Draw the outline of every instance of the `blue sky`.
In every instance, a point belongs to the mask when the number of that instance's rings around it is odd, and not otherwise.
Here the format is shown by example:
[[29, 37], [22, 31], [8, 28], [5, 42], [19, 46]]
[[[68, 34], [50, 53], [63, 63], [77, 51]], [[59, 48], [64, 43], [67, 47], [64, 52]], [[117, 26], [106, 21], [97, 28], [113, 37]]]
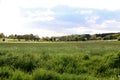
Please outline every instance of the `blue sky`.
[[45, 36], [58, 36], [74, 34], [94, 34], [99, 33], [116, 32], [120, 32], [120, 9], [119, 0], [75, 0], [0, 0], [0, 32], [2, 32], [6, 34], [6, 35], [13, 34], [30, 34], [28, 33], [38, 34], [40, 37]]

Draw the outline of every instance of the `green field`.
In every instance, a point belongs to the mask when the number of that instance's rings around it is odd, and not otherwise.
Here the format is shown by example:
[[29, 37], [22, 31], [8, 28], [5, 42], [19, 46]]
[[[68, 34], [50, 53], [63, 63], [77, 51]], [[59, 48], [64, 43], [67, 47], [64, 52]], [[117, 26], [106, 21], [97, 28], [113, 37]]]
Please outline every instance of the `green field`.
[[0, 80], [120, 80], [120, 41], [87, 41], [83, 42], [38, 42], [34, 43], [30, 42], [23, 42], [25, 43], [19, 42], [20, 43], [14, 42], [1, 42], [0, 45]]

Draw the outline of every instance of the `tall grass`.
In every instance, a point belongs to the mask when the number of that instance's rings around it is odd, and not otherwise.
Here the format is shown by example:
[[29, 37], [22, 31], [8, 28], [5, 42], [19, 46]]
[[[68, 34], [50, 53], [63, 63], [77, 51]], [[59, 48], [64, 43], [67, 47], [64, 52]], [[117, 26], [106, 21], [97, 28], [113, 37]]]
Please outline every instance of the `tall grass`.
[[120, 49], [120, 42], [114, 41], [98, 41], [94, 42], [90, 41], [92, 42], [70, 42], [62, 43], [64, 42], [54, 43], [0, 43], [0, 80], [119, 80], [120, 78]]

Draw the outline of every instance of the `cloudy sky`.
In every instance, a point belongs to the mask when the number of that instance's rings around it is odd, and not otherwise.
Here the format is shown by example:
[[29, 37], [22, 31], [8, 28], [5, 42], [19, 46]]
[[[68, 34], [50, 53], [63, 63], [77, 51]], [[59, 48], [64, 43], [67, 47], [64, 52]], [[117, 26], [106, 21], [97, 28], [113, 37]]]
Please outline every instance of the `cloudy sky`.
[[104, 33], [111, 32], [120, 32], [120, 0], [0, 0], [0, 32], [2, 32], [6, 34], [6, 35], [13, 34], [28, 34], [30, 33], [37, 34], [41, 37], [42, 36], [59, 36], [73, 34], [86, 34]]

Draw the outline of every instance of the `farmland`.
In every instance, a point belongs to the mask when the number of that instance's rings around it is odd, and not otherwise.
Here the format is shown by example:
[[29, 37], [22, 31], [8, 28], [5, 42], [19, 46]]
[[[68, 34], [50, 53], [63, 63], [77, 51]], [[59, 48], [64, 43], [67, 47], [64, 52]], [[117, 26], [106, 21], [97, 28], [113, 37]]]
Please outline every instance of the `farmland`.
[[83, 41], [75, 42], [27, 42], [1, 42], [0, 45], [0, 80], [119, 80], [120, 78], [120, 41], [104, 41], [100, 40], [102, 41], [89, 41], [81, 42]]

